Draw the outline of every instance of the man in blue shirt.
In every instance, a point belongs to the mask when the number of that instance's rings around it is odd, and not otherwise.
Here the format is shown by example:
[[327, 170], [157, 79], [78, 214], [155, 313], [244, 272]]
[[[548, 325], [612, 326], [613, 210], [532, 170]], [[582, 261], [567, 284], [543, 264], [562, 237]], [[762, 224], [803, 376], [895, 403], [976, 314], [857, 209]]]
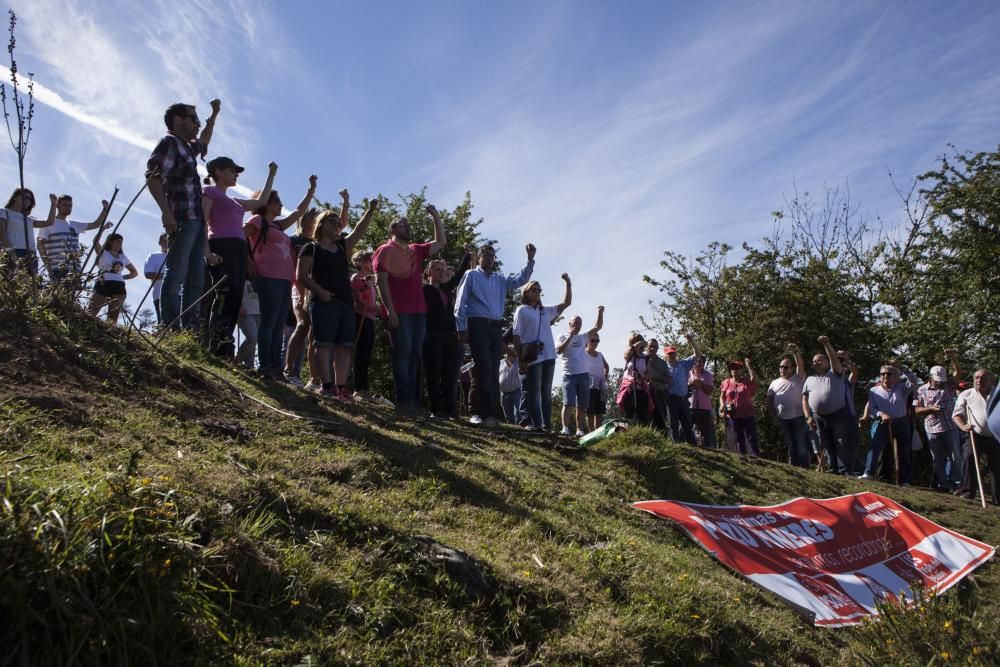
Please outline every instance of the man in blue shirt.
[[688, 398], [688, 375], [694, 366], [699, 355], [699, 350], [692, 337], [687, 335], [687, 340], [693, 352], [691, 356], [685, 359], [678, 359], [676, 347], [670, 346], [666, 347], [664, 351], [671, 379], [666, 388], [670, 421], [671, 435], [674, 442], [681, 442], [681, 432], [683, 428], [683, 440], [690, 444], [696, 444]]
[[526, 246], [527, 262], [520, 274], [508, 276], [495, 271], [496, 261], [495, 249], [490, 245], [484, 246], [479, 254], [477, 267], [465, 273], [457, 290], [455, 310], [456, 327], [460, 341], [469, 343], [474, 362], [470, 395], [471, 416], [470, 423], [494, 426], [498, 423], [495, 414], [500, 393], [499, 384], [498, 364], [504, 353], [502, 334], [503, 315], [506, 295], [524, 285], [529, 279], [532, 273], [536, 248], [530, 243]]

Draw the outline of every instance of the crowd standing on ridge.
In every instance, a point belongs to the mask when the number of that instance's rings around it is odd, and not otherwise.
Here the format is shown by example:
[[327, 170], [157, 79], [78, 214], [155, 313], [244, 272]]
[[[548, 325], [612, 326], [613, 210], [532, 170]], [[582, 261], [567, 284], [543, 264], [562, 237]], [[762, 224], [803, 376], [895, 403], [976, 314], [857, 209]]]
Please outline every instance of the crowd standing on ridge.
[[[532, 278], [537, 248], [528, 242], [525, 263], [516, 275], [499, 273], [494, 246], [467, 246], [457, 268], [435, 257], [449, 242], [441, 216], [432, 204], [425, 207], [435, 226], [432, 241], [419, 242], [406, 216], [393, 219], [386, 240], [373, 251], [356, 251], [381, 203], [373, 197], [349, 234], [350, 194], [344, 189], [340, 211], [310, 208], [319, 180], [313, 175], [299, 204], [287, 216], [274, 182], [279, 167], [272, 161], [264, 186], [248, 200], [229, 196], [244, 168], [227, 156], [211, 158], [202, 183], [197, 162], [205, 159], [222, 103], [215, 99], [203, 127], [194, 106], [174, 103], [163, 116], [167, 131], [147, 160], [145, 176], [163, 224], [159, 247], [143, 264], [159, 325], [169, 329], [204, 330], [209, 351], [265, 378], [294, 385], [341, 403], [360, 401], [389, 405], [402, 415], [455, 419], [464, 405], [470, 424], [496, 427], [501, 420], [530, 432], [552, 432], [552, 392], [557, 358], [563, 361], [561, 435], [579, 437], [597, 429], [607, 415], [609, 396], [628, 419], [662, 430], [673, 442], [717, 449], [717, 419], [724, 427], [727, 448], [751, 461], [762, 455], [754, 399], [761, 390], [761, 373], [749, 358], [731, 360], [721, 384], [706, 367], [706, 359], [692, 335], [686, 338], [691, 355], [681, 358], [677, 349], [632, 333], [623, 352], [623, 373], [617, 387], [609, 385], [610, 364], [598, 349], [605, 316], [603, 305], [589, 329], [578, 314], [567, 318], [565, 331], [554, 338], [552, 328], [573, 302], [572, 280], [564, 272], [562, 301], [545, 306], [541, 284]], [[895, 358], [880, 367], [877, 380], [866, 384], [847, 350], [836, 350], [827, 336], [819, 336], [809, 375], [801, 347], [790, 342], [766, 391], [766, 415], [782, 435], [790, 464], [911, 486], [913, 443], [926, 441], [933, 460], [933, 487], [971, 499], [980, 487], [978, 463], [986, 459], [992, 503], [998, 504], [1000, 401], [993, 371], [977, 367], [970, 387], [963, 381], [957, 349], [944, 350], [951, 372], [935, 364], [924, 383]], [[111, 204], [105, 200], [93, 222], [72, 221], [73, 197], [51, 195], [46, 218], [34, 218], [34, 192], [18, 187], [0, 211], [0, 245], [7, 267], [12, 262], [37, 275], [40, 258], [51, 284], [74, 288], [87, 267], [81, 234], [94, 231], [95, 276], [87, 311], [117, 322], [127, 294], [126, 283], [140, 276], [118, 232], [101, 241]], [[390, 336], [395, 402], [370, 393], [369, 371], [379, 321]], [[511, 326], [505, 329], [504, 307], [511, 293], [520, 295]], [[859, 460], [859, 427], [870, 432], [870, 444], [862, 464]], [[859, 415], [855, 392], [867, 384], [867, 396]]]

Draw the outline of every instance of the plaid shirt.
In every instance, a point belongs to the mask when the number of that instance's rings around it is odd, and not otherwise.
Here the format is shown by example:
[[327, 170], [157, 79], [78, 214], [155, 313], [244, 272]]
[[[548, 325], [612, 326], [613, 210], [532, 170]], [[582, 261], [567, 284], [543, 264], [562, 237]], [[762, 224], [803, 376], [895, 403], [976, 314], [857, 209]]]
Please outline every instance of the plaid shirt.
[[940, 413], [934, 414], [927, 414], [925, 422], [925, 428], [928, 433], [940, 433], [959, 429], [952, 419], [956, 398], [954, 386], [949, 383], [939, 384], [936, 388], [932, 388], [928, 382], [918, 388], [914, 402], [915, 407], [941, 407]]
[[191, 140], [187, 145], [179, 138], [171, 134], [166, 134], [156, 146], [147, 163], [146, 178], [157, 171], [164, 186], [164, 192], [176, 220], [194, 220], [203, 221], [202, 194], [200, 179], [197, 169], [197, 156], [207, 153], [207, 146], [198, 139]]

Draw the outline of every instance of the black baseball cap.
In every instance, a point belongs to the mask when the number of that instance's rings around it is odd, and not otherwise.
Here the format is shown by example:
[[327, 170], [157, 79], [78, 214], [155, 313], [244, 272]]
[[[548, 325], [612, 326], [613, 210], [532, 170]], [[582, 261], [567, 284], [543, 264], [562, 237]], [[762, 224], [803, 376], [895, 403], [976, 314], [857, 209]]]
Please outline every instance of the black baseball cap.
[[208, 174], [211, 175], [218, 169], [232, 168], [237, 173], [241, 173], [246, 170], [237, 164], [229, 157], [217, 157], [208, 162], [206, 167]]

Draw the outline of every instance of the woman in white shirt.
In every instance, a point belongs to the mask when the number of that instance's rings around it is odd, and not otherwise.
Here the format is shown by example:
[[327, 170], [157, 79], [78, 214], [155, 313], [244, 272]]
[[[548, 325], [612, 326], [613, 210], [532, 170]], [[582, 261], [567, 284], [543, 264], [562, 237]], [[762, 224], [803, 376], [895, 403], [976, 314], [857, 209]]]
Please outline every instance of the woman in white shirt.
[[14, 191], [3, 209], [0, 209], [0, 251], [6, 250], [12, 253], [21, 265], [27, 268], [31, 275], [37, 275], [38, 266], [33, 229], [51, 226], [54, 222], [56, 212], [57, 196], [50, 193], [50, 210], [46, 220], [40, 221], [30, 216], [35, 204], [34, 192], [26, 188], [19, 188]]
[[526, 376], [527, 402], [529, 423], [524, 428], [531, 431], [551, 431], [551, 390], [554, 373], [556, 353], [550, 325], [572, 302], [571, 280], [567, 274], [563, 272], [562, 277], [565, 283], [565, 295], [562, 303], [555, 306], [544, 306], [541, 301], [541, 285], [536, 281], [530, 281], [522, 289], [522, 305], [515, 311], [513, 325], [513, 341]]
[[[98, 276], [88, 308], [88, 314], [95, 316], [105, 304], [108, 308], [107, 317], [109, 322], [117, 322], [126, 294], [125, 280], [129, 280], [138, 276], [138, 271], [123, 251], [123, 236], [117, 233], [111, 234], [103, 246], [100, 241], [100, 235], [103, 230], [99, 230], [94, 242], [94, 248], [98, 258], [97, 264]], [[125, 268], [129, 273], [123, 276]]]

